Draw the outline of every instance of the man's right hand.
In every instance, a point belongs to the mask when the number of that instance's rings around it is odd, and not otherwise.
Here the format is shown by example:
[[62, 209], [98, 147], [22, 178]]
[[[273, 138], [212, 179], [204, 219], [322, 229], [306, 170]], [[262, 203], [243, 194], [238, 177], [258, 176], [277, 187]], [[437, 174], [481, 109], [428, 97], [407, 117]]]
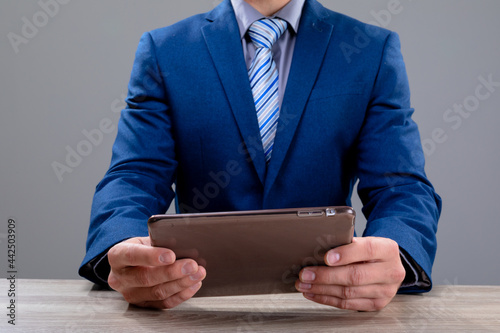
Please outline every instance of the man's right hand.
[[151, 246], [149, 237], [138, 237], [126, 240], [113, 246], [108, 252], [108, 258], [111, 269], [108, 279], [109, 286], [123, 295], [126, 301], [137, 306], [165, 309], [174, 307], [189, 299], [199, 290], [206, 275], [205, 267], [199, 266], [193, 259], [184, 259], [176, 260], [174, 252], [168, 249]]

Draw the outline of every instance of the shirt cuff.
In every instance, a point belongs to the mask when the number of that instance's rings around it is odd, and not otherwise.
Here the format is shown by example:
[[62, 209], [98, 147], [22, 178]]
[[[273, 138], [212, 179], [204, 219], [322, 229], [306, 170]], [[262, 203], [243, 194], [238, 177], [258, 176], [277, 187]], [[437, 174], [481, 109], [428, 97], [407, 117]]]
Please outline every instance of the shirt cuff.
[[97, 284], [109, 287], [107, 281], [110, 271], [110, 266], [108, 260], [107, 251], [105, 251], [94, 258], [80, 268], [79, 273], [80, 275]]
[[400, 287], [400, 291], [404, 291], [406, 289], [415, 289], [415, 287], [428, 291], [430, 290], [432, 285], [430, 279], [423, 269], [422, 269], [404, 249], [400, 248], [400, 257], [406, 272], [406, 275], [404, 280]]

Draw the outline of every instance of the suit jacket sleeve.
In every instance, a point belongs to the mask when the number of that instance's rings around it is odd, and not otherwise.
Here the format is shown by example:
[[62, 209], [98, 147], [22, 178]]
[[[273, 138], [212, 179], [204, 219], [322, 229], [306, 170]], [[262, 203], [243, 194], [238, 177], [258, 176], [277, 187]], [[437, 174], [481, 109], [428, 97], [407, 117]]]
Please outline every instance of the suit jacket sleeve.
[[157, 65], [155, 50], [150, 34], [146, 33], [141, 38], [131, 76], [127, 101], [127, 106], [122, 112], [118, 127], [118, 133], [114, 144], [111, 165], [103, 180], [97, 186], [93, 201], [87, 247], [87, 253], [78, 273], [94, 282], [103, 284], [102, 277], [96, 276], [95, 263], [100, 262], [109, 248], [115, 244], [128, 238], [148, 235], [146, 220], [153, 214], [164, 213], [175, 195], [171, 187], [174, 181], [177, 164], [169, 119], [163, 80]]
[[[358, 192], [364, 206], [363, 212], [367, 218], [367, 226], [363, 236], [374, 236], [387, 237], [395, 240], [424, 272], [426, 276], [431, 276], [431, 270], [435, 255], [437, 223], [441, 209], [441, 200], [426, 177], [424, 170], [424, 158], [417, 126], [410, 117], [414, 111], [410, 106], [410, 91], [405, 66], [400, 50], [400, 43], [397, 34], [391, 33], [387, 38], [379, 69], [371, 96], [371, 102], [359, 137], [358, 148], [358, 173], [359, 179]], [[410, 292], [423, 290], [417, 285], [404, 290]]]

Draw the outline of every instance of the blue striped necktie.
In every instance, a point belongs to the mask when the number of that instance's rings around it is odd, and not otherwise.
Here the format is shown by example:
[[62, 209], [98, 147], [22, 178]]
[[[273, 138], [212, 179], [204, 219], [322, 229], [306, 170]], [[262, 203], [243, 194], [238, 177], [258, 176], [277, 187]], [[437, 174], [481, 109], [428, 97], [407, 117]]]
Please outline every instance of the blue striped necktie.
[[273, 45], [281, 36], [287, 28], [287, 22], [280, 19], [269, 19], [265, 18], [254, 22], [249, 28], [248, 33], [256, 49], [255, 57], [249, 69], [249, 77], [256, 109], [266, 162], [270, 160], [276, 134], [277, 124], [279, 116], [278, 73], [277, 67], [272, 57], [271, 49]]

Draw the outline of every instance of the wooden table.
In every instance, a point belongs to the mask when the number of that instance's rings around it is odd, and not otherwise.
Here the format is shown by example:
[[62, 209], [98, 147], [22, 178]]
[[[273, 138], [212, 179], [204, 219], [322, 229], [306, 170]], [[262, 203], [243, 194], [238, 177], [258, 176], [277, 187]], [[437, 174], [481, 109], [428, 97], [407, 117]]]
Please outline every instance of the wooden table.
[[127, 304], [117, 292], [97, 288], [90, 283], [82, 280], [16, 280], [16, 326], [8, 325], [8, 307], [10, 300], [7, 294], [9, 282], [3, 278], [0, 282], [0, 332], [153, 332], [157, 331], [170, 332], [321, 332], [453, 332], [461, 331], [472, 332], [500, 332], [500, 286], [436, 286], [429, 294], [415, 295], [398, 295], [389, 306], [379, 312], [356, 312], [336, 309], [316, 304], [303, 298], [301, 294], [284, 294], [257, 296], [194, 298], [174, 309], [168, 310], [141, 309]]

